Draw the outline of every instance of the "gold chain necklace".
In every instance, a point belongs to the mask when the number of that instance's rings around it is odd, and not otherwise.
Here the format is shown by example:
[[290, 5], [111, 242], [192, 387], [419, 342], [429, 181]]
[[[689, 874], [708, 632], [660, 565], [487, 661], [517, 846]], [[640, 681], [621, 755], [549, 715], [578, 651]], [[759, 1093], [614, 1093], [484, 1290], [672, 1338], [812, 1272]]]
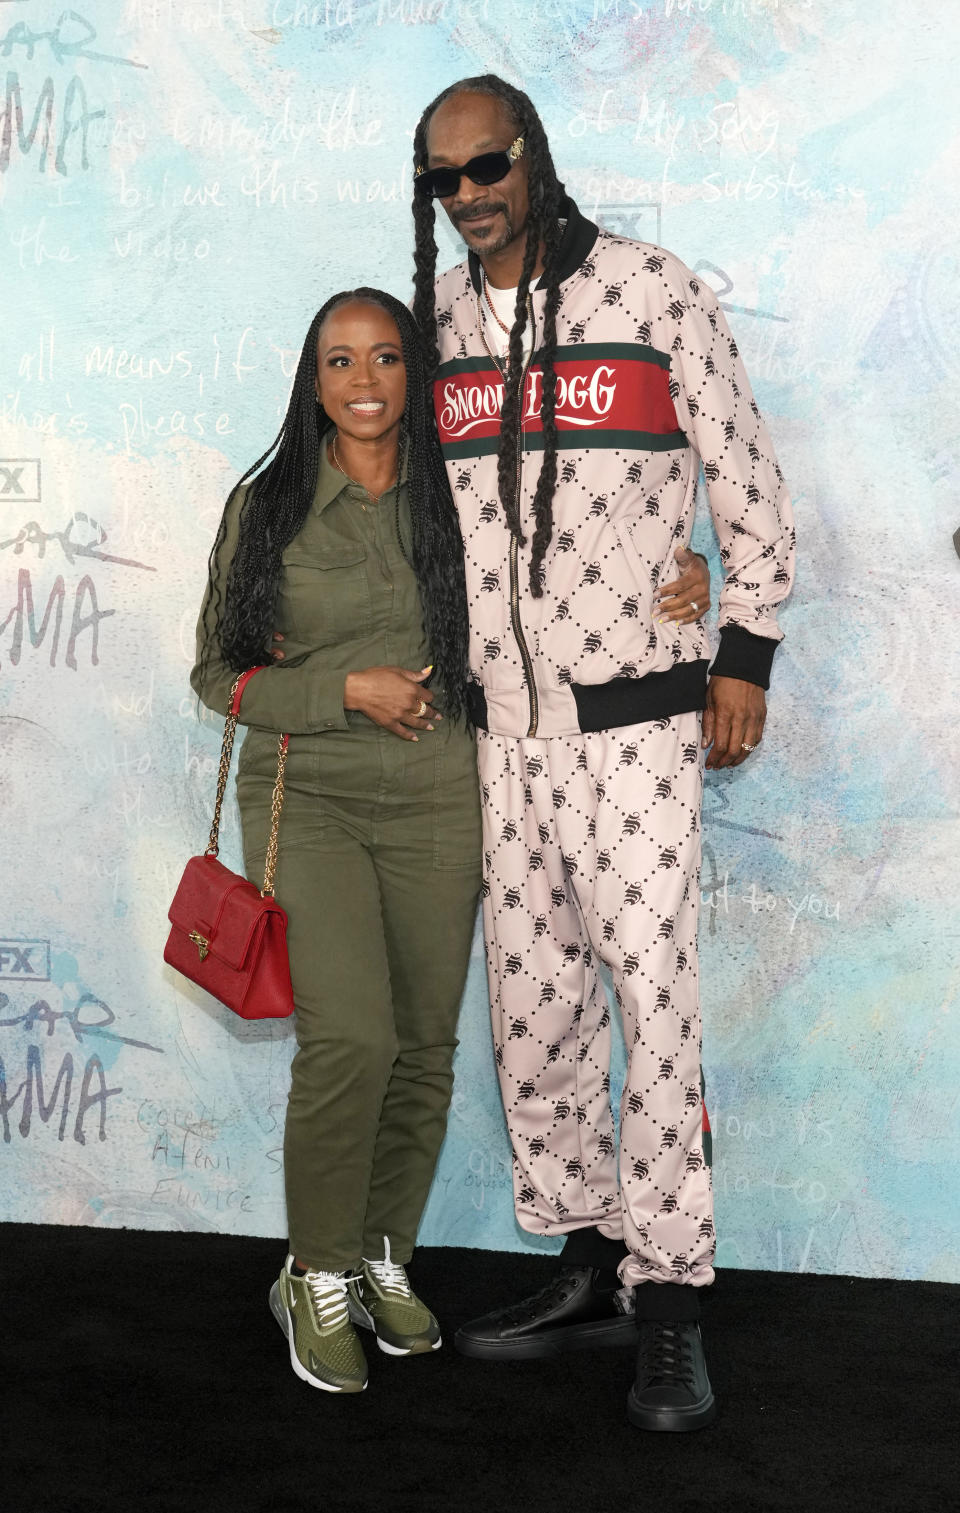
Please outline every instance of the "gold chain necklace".
[[[332, 443], [332, 459], [336, 467], [349, 482], [366, 494], [368, 499], [373, 503], [377, 496], [373, 495], [370, 489], [348, 474], [340, 461], [337, 450], [335, 433]], [[361, 499], [361, 507], [365, 512], [367, 507]]]
[[493, 304], [489, 291], [489, 287], [485, 271], [481, 264], [481, 277], [484, 296], [487, 305], [497, 324], [504, 333], [509, 337], [511, 334], [511, 328], [504, 323], [499, 316]]

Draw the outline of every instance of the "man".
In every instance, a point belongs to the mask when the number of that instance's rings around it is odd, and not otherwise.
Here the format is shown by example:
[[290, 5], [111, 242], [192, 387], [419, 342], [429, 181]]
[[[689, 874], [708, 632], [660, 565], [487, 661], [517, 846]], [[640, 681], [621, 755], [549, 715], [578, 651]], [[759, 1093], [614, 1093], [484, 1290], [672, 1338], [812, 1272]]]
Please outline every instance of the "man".
[[[761, 741], [777, 611], [791, 584], [794, 540], [790, 502], [734, 343], [711, 291], [663, 249], [605, 234], [583, 217], [557, 180], [543, 127], [528, 97], [492, 75], [458, 82], [427, 107], [415, 133], [416, 316], [434, 352], [436, 414], [465, 544], [485, 854], [484, 919], [496, 1060], [513, 1150], [517, 1220], [531, 1233], [568, 1235], [556, 1280], [535, 1296], [463, 1326], [455, 1341], [464, 1354], [491, 1359], [546, 1357], [568, 1349], [622, 1343], [639, 1330], [636, 1377], [627, 1401], [631, 1422], [647, 1429], [694, 1430], [715, 1416], [698, 1323], [700, 1289], [712, 1282], [715, 1241], [701, 1084], [696, 932], [700, 861], [701, 737], [709, 768], [738, 766]], [[725, 568], [719, 653], [711, 666], [696, 603], [671, 622], [657, 596], [689, 534], [701, 458]], [[595, 969], [598, 955], [612, 972], [629, 1050], [618, 1165], [609, 1101], [609, 1014]], [[435, 281], [435, 200], [467, 243], [468, 259]]]

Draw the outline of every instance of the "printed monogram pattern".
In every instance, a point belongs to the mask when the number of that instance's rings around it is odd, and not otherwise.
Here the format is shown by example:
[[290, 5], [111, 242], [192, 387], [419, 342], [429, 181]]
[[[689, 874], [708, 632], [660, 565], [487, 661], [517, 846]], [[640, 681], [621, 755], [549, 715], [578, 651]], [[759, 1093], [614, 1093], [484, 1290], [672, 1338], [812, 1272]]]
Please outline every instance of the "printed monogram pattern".
[[[526, 512], [527, 544], [520, 552], [521, 618], [543, 700], [542, 735], [567, 734], [579, 728], [570, 683], [601, 683], [618, 676], [637, 677], [710, 656], [702, 627], [658, 625], [655, 596], [659, 583], [675, 576], [673, 550], [689, 540], [701, 458], [725, 570], [719, 621], [779, 640], [775, 610], [790, 589], [795, 538], [789, 496], [735, 343], [711, 289], [665, 251], [601, 232], [588, 261], [563, 284], [558, 323], [558, 370], [563, 415], [552, 541], [543, 564], [544, 596], [534, 601], [526, 588], [532, 527], [531, 507], [542, 457], [538, 414], [543, 378], [534, 362], [525, 389], [522, 509]], [[496, 446], [502, 385], [482, 344], [474, 285], [463, 263], [440, 277], [436, 288], [442, 365], [435, 387], [435, 407], [464, 540], [471, 629], [470, 668], [485, 688], [495, 728], [523, 734], [525, 677], [509, 614], [509, 539], [498, 498]], [[537, 292], [533, 304], [542, 319], [543, 294]]]
[[[534, 1233], [562, 1233], [588, 1223], [625, 1240], [634, 1255], [624, 1264], [623, 1281], [668, 1280], [704, 1285], [712, 1280], [714, 1236], [710, 1171], [703, 1150], [696, 925], [699, 890], [701, 774], [698, 715], [690, 714], [607, 732], [543, 739], [516, 739], [478, 733], [484, 832], [483, 908], [496, 1063], [513, 1148], [516, 1210], [520, 1224]], [[628, 1069], [621, 1105], [621, 1140], [618, 1163], [610, 1105], [610, 1010], [597, 971], [597, 957], [611, 970], [627, 1043]]]

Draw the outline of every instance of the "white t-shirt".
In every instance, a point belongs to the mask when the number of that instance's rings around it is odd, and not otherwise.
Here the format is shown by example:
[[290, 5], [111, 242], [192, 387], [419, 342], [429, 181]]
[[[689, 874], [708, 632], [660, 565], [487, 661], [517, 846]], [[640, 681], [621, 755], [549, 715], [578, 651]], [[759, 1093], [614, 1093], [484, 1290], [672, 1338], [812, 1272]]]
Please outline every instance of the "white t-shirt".
[[[508, 329], [503, 331], [491, 312], [485, 294], [481, 293], [480, 302], [484, 320], [484, 334], [491, 349], [499, 356], [506, 356], [509, 346], [509, 332], [514, 325], [517, 288], [496, 289], [486, 281], [485, 287], [498, 317]], [[532, 344], [532, 331], [528, 313], [528, 319], [522, 336], [522, 346], [524, 361], [530, 352]]]

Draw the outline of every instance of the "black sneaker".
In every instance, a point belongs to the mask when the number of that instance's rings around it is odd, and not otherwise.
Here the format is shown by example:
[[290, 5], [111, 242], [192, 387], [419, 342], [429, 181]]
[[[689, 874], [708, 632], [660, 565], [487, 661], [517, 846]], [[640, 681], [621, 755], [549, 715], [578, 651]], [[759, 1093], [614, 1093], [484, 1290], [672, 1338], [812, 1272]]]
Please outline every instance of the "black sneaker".
[[533, 1295], [513, 1305], [492, 1312], [466, 1324], [455, 1334], [454, 1345], [460, 1353], [475, 1358], [498, 1359], [529, 1359], [551, 1357], [573, 1350], [636, 1343], [633, 1289], [622, 1285], [616, 1275], [592, 1267], [564, 1266], [556, 1278]]
[[699, 1325], [695, 1322], [668, 1323], [657, 1320], [642, 1320], [639, 1324], [636, 1380], [628, 1395], [628, 1416], [632, 1425], [649, 1430], [681, 1432], [703, 1428], [714, 1420], [716, 1407], [706, 1369]]

